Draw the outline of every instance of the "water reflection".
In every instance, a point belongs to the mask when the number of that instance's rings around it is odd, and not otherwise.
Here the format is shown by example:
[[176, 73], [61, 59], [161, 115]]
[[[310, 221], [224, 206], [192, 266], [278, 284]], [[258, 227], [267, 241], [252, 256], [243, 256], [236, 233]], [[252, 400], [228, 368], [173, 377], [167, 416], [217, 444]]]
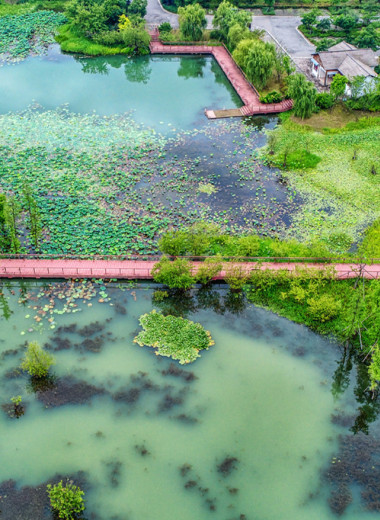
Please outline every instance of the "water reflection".
[[180, 65], [177, 72], [178, 76], [186, 79], [193, 78], [203, 78], [204, 70], [206, 63], [206, 59], [197, 57], [194, 59], [190, 59], [188, 57], [184, 58], [180, 58]]

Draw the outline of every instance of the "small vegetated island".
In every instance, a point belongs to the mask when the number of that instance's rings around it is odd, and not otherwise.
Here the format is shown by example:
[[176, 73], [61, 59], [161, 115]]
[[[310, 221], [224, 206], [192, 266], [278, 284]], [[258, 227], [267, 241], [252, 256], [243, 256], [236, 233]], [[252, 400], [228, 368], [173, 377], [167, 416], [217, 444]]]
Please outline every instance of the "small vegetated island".
[[155, 354], [178, 360], [180, 364], [185, 364], [193, 362], [200, 356], [199, 352], [207, 349], [214, 344], [209, 331], [205, 330], [202, 325], [183, 318], [170, 315], [166, 316], [153, 310], [151, 313], [147, 313], [140, 317], [140, 323], [144, 330], [135, 337], [134, 342], [141, 346], [147, 345], [157, 349]]

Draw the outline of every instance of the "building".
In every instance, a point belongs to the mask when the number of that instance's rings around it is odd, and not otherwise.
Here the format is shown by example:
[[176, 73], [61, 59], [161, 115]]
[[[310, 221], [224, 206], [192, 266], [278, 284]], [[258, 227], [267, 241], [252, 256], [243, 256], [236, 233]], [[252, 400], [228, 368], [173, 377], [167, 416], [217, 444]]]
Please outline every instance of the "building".
[[311, 72], [319, 81], [322, 85], [326, 86], [330, 84], [334, 75], [339, 74], [346, 76], [350, 80], [357, 76], [363, 76], [369, 79], [376, 77], [377, 75], [374, 69], [378, 64], [378, 57], [372, 49], [359, 49], [352, 45], [343, 41], [326, 50], [313, 54], [311, 60]]

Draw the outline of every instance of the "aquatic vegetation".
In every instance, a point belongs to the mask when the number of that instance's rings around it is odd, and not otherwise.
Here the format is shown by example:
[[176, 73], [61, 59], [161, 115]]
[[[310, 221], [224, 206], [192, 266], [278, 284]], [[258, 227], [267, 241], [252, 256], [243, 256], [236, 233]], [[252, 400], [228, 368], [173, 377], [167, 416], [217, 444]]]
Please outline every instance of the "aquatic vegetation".
[[156, 355], [166, 356], [179, 361], [182, 364], [193, 362], [200, 356], [199, 351], [208, 348], [214, 344], [209, 332], [204, 329], [201, 324], [190, 321], [179, 317], [169, 316], [165, 316], [153, 310], [151, 313], [141, 316], [139, 321], [144, 330], [135, 337], [134, 342], [142, 346], [147, 345], [157, 349]]
[[48, 484], [47, 489], [52, 509], [57, 513], [59, 519], [66, 520], [72, 520], [85, 509], [84, 504], [84, 498], [83, 500], [84, 492], [79, 487], [68, 481], [64, 485], [62, 479], [60, 482], [54, 485]]
[[13, 396], [10, 400], [12, 404], [6, 403], [1, 406], [3, 410], [7, 413], [9, 417], [14, 418], [20, 418], [25, 412], [25, 407], [22, 403], [22, 398], [19, 394], [18, 396]]
[[33, 341], [27, 344], [27, 350], [24, 356], [23, 360], [21, 364], [21, 368], [29, 373], [29, 375], [33, 378], [41, 379], [47, 376], [50, 368], [55, 362], [53, 356], [47, 352], [37, 343], [37, 342]]
[[310, 127], [299, 125], [288, 119], [274, 132], [276, 140], [273, 146], [274, 155], [268, 154], [267, 161], [278, 163], [282, 161], [286, 150], [291, 154], [292, 149], [300, 153], [304, 150], [309, 154], [319, 156], [322, 160], [305, 168], [288, 164], [288, 173], [283, 173], [291, 188], [303, 197], [304, 203], [293, 217], [292, 222], [284, 235], [303, 241], [321, 240], [334, 250], [334, 234], [339, 233], [345, 234], [351, 242], [358, 241], [361, 237], [364, 229], [379, 217], [380, 199], [379, 183], [372, 171], [380, 169], [380, 159], [378, 151], [378, 144], [380, 137], [380, 117], [371, 117], [350, 123], [342, 128], [327, 128], [319, 132]]
[[63, 14], [52, 11], [38, 11], [34, 12], [17, 15], [11, 15], [0, 17], [0, 54], [3, 54], [10, 59], [22, 59], [31, 53], [39, 53], [50, 44], [54, 42], [54, 33], [59, 25], [65, 23], [66, 19]]
[[230, 475], [233, 471], [237, 469], [237, 464], [238, 466], [239, 460], [235, 457], [228, 456], [224, 458], [224, 459], [221, 463], [217, 465], [217, 470], [221, 475], [225, 477]]

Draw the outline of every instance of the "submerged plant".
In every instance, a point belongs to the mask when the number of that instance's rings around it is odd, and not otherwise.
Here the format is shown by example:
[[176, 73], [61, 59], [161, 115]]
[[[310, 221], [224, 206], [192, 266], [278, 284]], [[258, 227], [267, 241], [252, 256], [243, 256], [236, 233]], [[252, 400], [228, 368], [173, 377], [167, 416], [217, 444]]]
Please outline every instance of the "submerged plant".
[[47, 352], [36, 342], [30, 342], [27, 346], [27, 350], [25, 354], [21, 364], [21, 368], [29, 373], [29, 375], [35, 378], [45, 378], [48, 374], [50, 367], [55, 363], [52, 355]]
[[170, 316], [165, 316], [153, 310], [152, 312], [141, 316], [139, 321], [144, 330], [135, 337], [134, 342], [142, 346], [147, 345], [157, 349], [156, 354], [172, 358], [179, 361], [180, 364], [190, 363], [200, 356], [198, 351], [210, 348], [214, 343], [209, 332], [204, 329], [202, 325], [180, 317]]
[[74, 485], [71, 480], [64, 485], [62, 480], [57, 484], [53, 485], [49, 484], [47, 486], [47, 490], [49, 497], [51, 506], [57, 513], [59, 519], [66, 520], [73, 520], [76, 516], [84, 510], [84, 501], [83, 497], [84, 493], [79, 487]]

